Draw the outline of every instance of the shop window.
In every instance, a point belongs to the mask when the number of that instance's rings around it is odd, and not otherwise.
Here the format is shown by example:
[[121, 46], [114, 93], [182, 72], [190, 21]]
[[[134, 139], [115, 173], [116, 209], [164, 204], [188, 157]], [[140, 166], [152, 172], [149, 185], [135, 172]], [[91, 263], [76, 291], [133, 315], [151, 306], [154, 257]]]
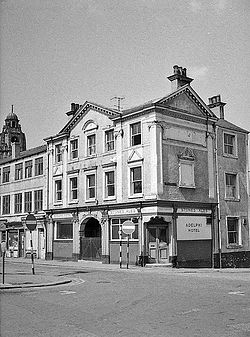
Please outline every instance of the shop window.
[[3, 173], [2, 182], [5, 183], [10, 181], [10, 166], [5, 167], [3, 169]]
[[238, 195], [237, 180], [237, 176], [236, 174], [232, 174], [226, 173], [225, 176], [225, 195], [226, 199], [238, 199]]
[[2, 212], [3, 216], [5, 214], [10, 214], [10, 195], [4, 195], [2, 198]]
[[33, 164], [32, 160], [29, 160], [25, 162], [25, 178], [29, 178], [32, 177], [32, 170]]
[[96, 195], [96, 176], [95, 174], [91, 174], [86, 176], [86, 198], [87, 200], [91, 199], [95, 199]]
[[134, 167], [130, 168], [130, 194], [133, 195], [141, 194], [142, 192], [142, 167], [140, 166], [136, 167]]
[[95, 154], [96, 154], [96, 135], [94, 134], [92, 134], [87, 136], [87, 156], [91, 156]]
[[139, 122], [135, 123], [130, 125], [131, 142], [131, 146], [140, 145], [141, 143], [141, 123]]
[[227, 220], [227, 227], [228, 241], [228, 245], [241, 245], [241, 239], [240, 230], [239, 219], [234, 217], [228, 217]]
[[105, 172], [105, 198], [114, 197], [115, 195], [115, 172], [113, 171], [108, 171], [110, 172]]
[[59, 144], [55, 146], [55, 162], [57, 163], [61, 163], [62, 161], [62, 144]]
[[73, 239], [73, 224], [71, 223], [63, 223], [57, 222], [56, 231], [56, 238], [59, 239]]
[[38, 190], [34, 191], [34, 211], [42, 211], [43, 209], [43, 190]]
[[41, 158], [36, 158], [35, 161], [35, 176], [42, 175], [43, 173], [43, 157], [39, 157]]
[[27, 191], [29, 192], [25, 192], [24, 195], [24, 212], [29, 213], [27, 212], [32, 212], [32, 191]]
[[105, 151], [108, 152], [114, 150], [115, 146], [114, 139], [114, 130], [109, 130], [105, 132]]
[[78, 139], [73, 139], [75, 140], [70, 141], [70, 159], [73, 160], [78, 158]]
[[120, 232], [121, 234], [121, 239], [123, 240], [127, 240], [127, 235], [123, 233], [122, 228], [122, 223], [123, 223], [128, 220], [132, 221], [135, 225], [135, 229], [134, 233], [130, 234], [129, 237], [132, 240], [138, 240], [138, 218], [128, 218], [124, 219], [111, 219], [111, 240], [120, 240]]
[[21, 180], [23, 177], [23, 163], [18, 163], [20, 164], [16, 164], [15, 167], [15, 180]]
[[56, 180], [55, 183], [55, 202], [61, 202], [62, 200], [62, 180]]
[[17, 213], [22, 213], [22, 193], [17, 193], [19, 194], [15, 194], [14, 199], [14, 212]]
[[224, 133], [224, 154], [231, 156], [236, 156], [236, 136], [232, 134]]
[[70, 179], [70, 200], [73, 201], [78, 199], [78, 181], [77, 177], [73, 177], [71, 178]]
[[193, 188], [195, 187], [194, 174], [194, 162], [190, 161], [185, 161], [181, 160], [179, 164], [179, 185], [180, 187]]

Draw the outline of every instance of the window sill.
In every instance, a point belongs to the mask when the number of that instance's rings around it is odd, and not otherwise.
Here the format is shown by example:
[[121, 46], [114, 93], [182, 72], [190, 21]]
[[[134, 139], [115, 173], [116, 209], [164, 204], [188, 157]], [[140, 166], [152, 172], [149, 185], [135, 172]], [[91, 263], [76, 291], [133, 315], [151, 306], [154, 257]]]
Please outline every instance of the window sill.
[[223, 152], [223, 157], [234, 159], [238, 159], [238, 156], [236, 155], [232, 155], [224, 153]]
[[238, 198], [225, 198], [225, 201], [238, 202], [240, 202], [240, 199]]
[[227, 249], [239, 249], [243, 248], [243, 246], [238, 244], [229, 244], [231, 245], [227, 245]]
[[129, 199], [142, 198], [144, 196], [143, 193], [137, 193], [139, 194], [135, 194], [128, 196]]
[[79, 157], [75, 158], [73, 159], [72, 157], [68, 162], [68, 164], [72, 163], [79, 162]]
[[66, 239], [60, 238], [55, 238], [54, 241], [62, 241], [66, 242], [67, 241], [71, 241], [69, 242], [73, 241], [73, 238], [64, 238]]
[[76, 204], [80, 201], [77, 199], [75, 200], [71, 200], [67, 203], [70, 205], [71, 204]]
[[116, 196], [111, 196], [113, 197], [107, 197], [103, 198], [103, 201], [109, 201], [116, 200]]
[[84, 201], [87, 203], [96, 203], [97, 201], [97, 199], [88, 199]]
[[194, 185], [179, 185], [179, 188], [194, 189], [197, 187]]
[[92, 154], [94, 155], [86, 155], [86, 159], [90, 159], [98, 157], [97, 156], [97, 154]]
[[54, 206], [59, 206], [63, 205], [63, 202], [61, 201], [59, 202], [54, 202]]

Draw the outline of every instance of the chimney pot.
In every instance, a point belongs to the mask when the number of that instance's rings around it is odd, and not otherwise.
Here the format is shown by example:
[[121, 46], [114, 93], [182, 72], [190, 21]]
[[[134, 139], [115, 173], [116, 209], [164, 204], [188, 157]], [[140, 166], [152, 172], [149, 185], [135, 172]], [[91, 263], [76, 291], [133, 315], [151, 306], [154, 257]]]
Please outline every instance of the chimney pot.
[[71, 111], [75, 111], [75, 103], [71, 103]]

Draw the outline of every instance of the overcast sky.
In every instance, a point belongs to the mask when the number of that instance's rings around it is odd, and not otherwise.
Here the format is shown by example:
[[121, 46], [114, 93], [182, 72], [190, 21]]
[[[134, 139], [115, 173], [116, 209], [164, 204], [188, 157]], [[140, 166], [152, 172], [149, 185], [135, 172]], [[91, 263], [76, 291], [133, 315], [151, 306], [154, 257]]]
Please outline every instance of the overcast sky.
[[250, 107], [249, 103], [250, 73], [250, 0], [244, 0], [55, 0], [0, 0], [0, 23], [1, 31], [0, 48], [1, 83], [0, 98], [0, 127], [1, 131], [6, 116], [11, 110], [12, 103], [26, 136], [28, 148], [41, 145], [44, 138], [58, 133], [68, 119], [64, 112], [70, 111], [70, 103], [74, 102], [82, 104], [87, 100], [110, 107], [115, 103], [109, 99], [115, 96], [124, 96], [123, 107], [128, 108], [152, 99], [166, 95], [170, 92], [170, 83], [166, 77], [172, 74], [174, 64], [187, 68], [187, 76], [194, 78], [192, 86], [207, 104], [209, 97], [220, 94], [223, 102], [226, 102], [225, 115], [228, 120], [250, 131]]

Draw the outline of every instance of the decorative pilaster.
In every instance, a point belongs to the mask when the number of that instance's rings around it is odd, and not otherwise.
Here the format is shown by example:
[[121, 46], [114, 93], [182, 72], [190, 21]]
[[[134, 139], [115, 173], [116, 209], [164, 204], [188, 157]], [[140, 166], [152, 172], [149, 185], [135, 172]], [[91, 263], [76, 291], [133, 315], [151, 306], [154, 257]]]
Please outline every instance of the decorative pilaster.
[[51, 214], [47, 217], [46, 238], [46, 250], [45, 259], [48, 260], [53, 260], [53, 246], [54, 234], [54, 230], [52, 214]]
[[67, 203], [67, 165], [68, 153], [68, 149], [67, 140], [65, 139], [63, 140], [62, 149], [62, 157], [63, 171], [62, 169], [63, 175], [62, 193], [63, 197], [63, 206], [66, 207]]
[[120, 130], [116, 132], [115, 136], [116, 138], [116, 146], [117, 164], [117, 188], [117, 192], [116, 190], [117, 196], [117, 201], [118, 203], [123, 201], [123, 196], [122, 189], [124, 184], [123, 180], [123, 176], [122, 157], [122, 145], [123, 135], [123, 131], [120, 127]]
[[102, 214], [101, 224], [102, 230], [102, 262], [104, 263], [108, 263], [110, 262], [109, 247], [109, 226], [108, 211], [103, 211]]
[[80, 246], [79, 225], [79, 217], [77, 212], [73, 212], [72, 214], [73, 218], [72, 223], [73, 221], [73, 251], [72, 256], [73, 260], [78, 261], [80, 254]]
[[150, 136], [150, 175], [151, 183], [150, 194], [155, 197], [163, 193], [163, 169], [162, 164], [163, 166], [162, 151], [162, 142], [163, 128], [162, 124], [158, 121], [154, 121], [149, 124]]

